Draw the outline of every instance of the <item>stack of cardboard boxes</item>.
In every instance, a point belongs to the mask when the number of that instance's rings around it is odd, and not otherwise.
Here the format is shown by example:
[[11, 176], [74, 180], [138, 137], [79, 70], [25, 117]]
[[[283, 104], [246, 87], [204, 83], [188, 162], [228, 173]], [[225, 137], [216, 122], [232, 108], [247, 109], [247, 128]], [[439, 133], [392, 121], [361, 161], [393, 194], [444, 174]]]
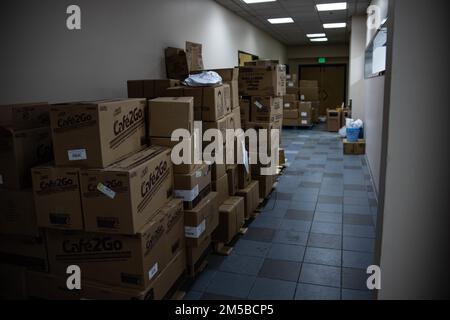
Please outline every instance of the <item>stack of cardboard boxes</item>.
[[50, 161], [53, 157], [49, 119], [49, 106], [45, 103], [0, 106], [0, 225], [0, 281], [2, 289], [0, 293], [0, 298], [19, 299], [26, 297], [25, 278], [27, 270], [36, 270], [44, 272], [48, 270], [47, 254], [44, 235], [37, 225], [35, 208], [31, 186], [31, 177], [30, 170], [33, 166]]
[[[258, 146], [257, 150], [250, 154], [250, 158], [257, 159], [256, 163], [251, 165], [249, 182], [253, 178], [254, 182], [239, 186], [247, 193], [251, 193], [250, 189], [259, 189], [259, 198], [266, 198], [272, 189], [276, 176], [275, 174], [261, 174], [261, 169], [273, 165], [272, 163], [262, 163], [260, 154], [264, 153], [270, 156], [273, 152], [278, 155], [279, 151], [274, 149], [271, 139], [271, 129], [281, 129], [283, 125], [283, 98], [286, 94], [286, 67], [277, 63], [278, 62], [262, 60], [249, 63], [244, 67], [240, 68], [239, 83], [239, 90], [242, 97], [241, 101], [241, 111], [242, 123], [246, 129], [254, 129], [258, 131], [261, 129], [267, 129], [267, 136], [262, 141], [258, 134], [258, 145], [264, 144], [264, 147]], [[274, 165], [278, 166], [278, 162]]]
[[[288, 126], [294, 126], [309, 127], [318, 122], [319, 101], [319, 95], [318, 82], [316, 81], [301, 80], [298, 82], [299, 86], [297, 86], [297, 81], [290, 80], [288, 82], [287, 93], [284, 97], [284, 110], [283, 114], [284, 116], [283, 125]], [[296, 75], [292, 78], [296, 79]]]

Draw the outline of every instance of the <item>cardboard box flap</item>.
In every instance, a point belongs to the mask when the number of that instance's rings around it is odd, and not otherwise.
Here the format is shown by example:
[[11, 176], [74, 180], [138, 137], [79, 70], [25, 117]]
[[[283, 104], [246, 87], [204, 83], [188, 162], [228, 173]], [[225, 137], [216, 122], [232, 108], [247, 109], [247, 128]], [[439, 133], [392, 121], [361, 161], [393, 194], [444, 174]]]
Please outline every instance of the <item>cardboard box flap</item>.
[[123, 160], [118, 162], [107, 168], [107, 170], [112, 171], [128, 171], [140, 166], [141, 165], [146, 163], [149, 159], [153, 158], [162, 153], [171, 151], [167, 148], [158, 146], [152, 146], [137, 153]]

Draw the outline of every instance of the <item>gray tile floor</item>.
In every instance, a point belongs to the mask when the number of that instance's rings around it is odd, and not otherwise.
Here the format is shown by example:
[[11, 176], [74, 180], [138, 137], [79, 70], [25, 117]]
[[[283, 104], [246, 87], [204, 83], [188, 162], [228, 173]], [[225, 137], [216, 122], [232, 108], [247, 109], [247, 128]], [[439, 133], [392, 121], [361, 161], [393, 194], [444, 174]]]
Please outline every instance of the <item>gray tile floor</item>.
[[279, 180], [277, 188], [261, 213], [250, 225], [247, 234], [240, 238], [229, 257], [210, 255], [208, 269], [200, 275], [188, 292], [185, 299], [264, 299], [300, 300], [321, 299], [329, 300], [344, 299], [373, 299], [373, 294], [367, 290], [365, 269], [373, 263], [374, 245], [377, 205], [367, 165], [363, 156], [343, 156], [342, 143], [336, 134], [318, 130], [301, 130], [289, 129], [283, 131], [282, 135], [288, 166]]

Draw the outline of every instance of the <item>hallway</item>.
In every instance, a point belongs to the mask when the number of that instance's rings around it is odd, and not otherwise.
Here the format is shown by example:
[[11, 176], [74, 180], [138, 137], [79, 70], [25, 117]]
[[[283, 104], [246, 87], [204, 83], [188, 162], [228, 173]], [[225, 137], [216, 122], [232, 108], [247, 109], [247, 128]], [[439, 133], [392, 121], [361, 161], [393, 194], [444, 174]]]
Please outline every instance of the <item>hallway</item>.
[[276, 190], [261, 213], [250, 225], [247, 233], [238, 240], [231, 255], [227, 257], [212, 255], [208, 258], [209, 266], [195, 281], [185, 299], [334, 299], [370, 299], [374, 297], [366, 288], [366, 268], [373, 264], [377, 203], [369, 171], [363, 156], [344, 156], [341, 141], [336, 134], [318, 130], [306, 130], [284, 129], [282, 135], [282, 146], [285, 150], [288, 166], [280, 177]]

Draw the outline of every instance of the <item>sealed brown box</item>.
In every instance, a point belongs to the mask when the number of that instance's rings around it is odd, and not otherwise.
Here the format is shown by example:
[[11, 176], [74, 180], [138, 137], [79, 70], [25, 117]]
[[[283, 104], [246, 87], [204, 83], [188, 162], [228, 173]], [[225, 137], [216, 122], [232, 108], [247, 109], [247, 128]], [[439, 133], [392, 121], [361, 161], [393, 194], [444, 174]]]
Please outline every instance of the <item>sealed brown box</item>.
[[185, 80], [188, 77], [189, 73], [188, 61], [187, 58], [186, 53], [183, 49], [168, 47], [165, 51], [165, 61], [167, 77], [171, 79]]
[[192, 136], [194, 124], [193, 97], [164, 97], [162, 98], [157, 98], [149, 101], [149, 125], [150, 123], [149, 132], [151, 137], [157, 137], [170, 138], [173, 132], [177, 129], [186, 129]]
[[239, 70], [239, 94], [245, 96], [282, 96], [286, 94], [286, 67], [283, 65], [273, 65], [275, 66], [259, 67], [241, 67]]
[[17, 104], [9, 105], [4, 105], [0, 106], [0, 126], [5, 127], [10, 127], [18, 129], [37, 128], [50, 126], [49, 113], [50, 108], [48, 103], [40, 102], [38, 103]]
[[227, 127], [227, 129], [231, 129], [236, 130], [241, 129], [241, 113], [239, 105], [237, 108], [233, 109], [231, 113], [228, 116], [229, 123]]
[[253, 178], [259, 182], [259, 196], [262, 200], [263, 199], [267, 198], [270, 194], [273, 188], [273, 184], [274, 182], [275, 176], [269, 175], [259, 175], [257, 176], [253, 176]]
[[[194, 163], [194, 144], [191, 139], [186, 141], [191, 147], [191, 154], [187, 156], [189, 160], [185, 163], [179, 164], [177, 165], [173, 164], [173, 170], [174, 174], [187, 174], [191, 172], [195, 169], [196, 165]], [[171, 149], [180, 143], [180, 141], [171, 141], [171, 138], [159, 138], [151, 137], [150, 142], [152, 146], [161, 146], [166, 147]], [[182, 158], [184, 156], [183, 151], [179, 154]]]
[[234, 237], [238, 234], [245, 222], [245, 208], [244, 199], [241, 197], [231, 197], [223, 203], [219, 208], [219, 226], [214, 232], [211, 239], [215, 242], [228, 243], [232, 241]]
[[283, 118], [286, 119], [298, 119], [299, 117], [299, 110], [297, 109], [284, 109], [283, 112]]
[[346, 139], [345, 138], [343, 142], [344, 146], [344, 154], [347, 155], [364, 155], [365, 153], [366, 147], [366, 143], [364, 139], [357, 140], [359, 141], [357, 142], [350, 142]]
[[331, 132], [338, 132], [341, 128], [341, 114], [340, 110], [327, 109], [327, 121], [328, 131]]
[[[154, 98], [163, 97], [167, 97], [168, 95], [167, 94], [172, 88], [177, 87], [181, 85], [181, 81], [174, 79], [158, 79], [152, 81], [153, 83], [154, 88], [153, 90], [154, 94]], [[143, 92], [148, 92], [148, 88], [144, 87], [145, 91]], [[147, 83], [143, 85], [149, 85], [148, 81]]]
[[249, 99], [240, 99], [240, 103], [239, 101], [240, 106], [241, 122], [241, 126], [244, 128], [246, 124], [247, 123], [251, 121], [250, 109], [251, 100]]
[[40, 231], [39, 236], [31, 237], [32, 236], [9, 235], [0, 235], [0, 263], [24, 267], [30, 270], [48, 272], [48, 267], [47, 250], [43, 235]]
[[79, 177], [79, 169], [67, 167], [56, 167], [52, 165], [43, 165], [32, 169], [33, 191], [38, 226], [46, 228], [57, 228], [75, 230], [83, 230], [84, 226], [83, 221]]
[[299, 107], [300, 117], [303, 118], [311, 118], [312, 116], [312, 106], [311, 102], [303, 102], [303, 101], [299, 103]]
[[283, 111], [282, 98], [275, 97], [252, 97], [251, 108], [251, 122], [273, 122], [283, 117]]
[[129, 99], [127, 100], [116, 100], [53, 105], [50, 113], [54, 147], [55, 161], [57, 166], [75, 166], [80, 167], [103, 168], [119, 160], [124, 157], [141, 149], [145, 141], [145, 113], [146, 103], [145, 99]]
[[299, 93], [302, 101], [315, 101], [319, 100], [319, 88], [317, 87], [300, 87]]
[[144, 91], [144, 80], [128, 80], [127, 83], [127, 90], [128, 98], [132, 98], [130, 99], [137, 98], [145, 98]]
[[218, 225], [219, 219], [217, 196], [218, 196], [216, 192], [210, 192], [195, 208], [185, 211], [185, 234], [187, 247], [197, 247], [201, 245], [205, 239], [207, 237], [211, 235]]
[[0, 188], [15, 189], [21, 189], [31, 187], [31, 175], [30, 169], [34, 166], [51, 161], [53, 157], [52, 154], [52, 145], [51, 132], [49, 127], [43, 127], [34, 129], [16, 130], [8, 128], [0, 128]]
[[54, 230], [50, 229], [46, 230], [50, 268], [55, 275], [65, 275], [67, 266], [75, 264], [81, 268], [84, 279], [96, 281], [107, 284], [142, 289], [146, 289], [164, 269], [178, 252], [182, 251], [184, 246], [183, 225], [183, 213], [181, 201], [176, 201], [167, 205], [135, 235], [117, 235]]
[[186, 269], [186, 265], [185, 250], [178, 252], [175, 256], [147, 289], [143, 290], [108, 285], [82, 279], [81, 286], [81, 290], [68, 290], [66, 284], [66, 277], [50, 274], [30, 271], [26, 272], [27, 293], [28, 299], [49, 300], [162, 300], [167, 294], [170, 289]]
[[224, 92], [224, 99], [225, 115], [229, 114], [232, 110], [231, 92], [231, 88], [229, 84], [223, 84]]
[[319, 84], [317, 80], [300, 80], [299, 83], [299, 87], [308, 88], [315, 88], [319, 87]]
[[229, 190], [229, 194], [230, 196], [234, 196], [239, 188], [238, 184], [238, 172], [237, 165], [228, 165], [227, 168], [228, 184]]
[[[203, 88], [201, 87], [182, 87], [183, 89], [183, 96], [192, 97], [194, 98], [194, 108], [200, 108], [201, 110], [203, 103]], [[201, 120], [201, 116], [200, 115], [200, 119], [194, 119], [197, 120]]]
[[33, 198], [33, 193], [31, 189], [27, 190], [0, 190], [0, 204], [1, 208], [0, 213], [0, 234], [11, 235], [38, 236], [39, 232], [36, 217], [36, 213]]
[[[226, 116], [214, 122], [208, 122], [204, 121], [202, 125], [203, 131], [203, 135], [207, 130], [212, 129], [217, 129], [221, 132], [223, 140], [222, 142], [225, 143], [226, 141], [226, 130], [230, 125], [230, 120], [228, 116]], [[204, 141], [204, 145], [208, 145], [212, 142]]]
[[211, 190], [211, 167], [206, 164], [201, 165], [197, 165], [193, 171], [187, 174], [174, 174], [174, 195], [178, 198], [183, 199], [185, 208], [190, 209], [194, 208]]
[[215, 121], [221, 118], [227, 114], [227, 108], [225, 98], [225, 85], [220, 86], [203, 88], [202, 120], [205, 121]]
[[246, 219], [250, 218], [250, 217], [259, 205], [259, 182], [257, 181], [252, 181], [247, 188], [239, 190], [236, 194], [236, 195], [244, 198], [245, 206], [245, 217]]
[[225, 173], [224, 175], [215, 181], [212, 182], [212, 190], [216, 192], [217, 192], [217, 202], [219, 206], [226, 200], [229, 198], [228, 189], [228, 177]]
[[134, 234], [140, 230], [146, 222], [156, 214], [171, 198], [173, 187], [173, 174], [170, 156], [170, 149], [154, 146], [133, 155], [105, 169], [95, 169], [83, 170], [80, 175], [82, 201], [85, 226], [86, 231], [128, 234]]
[[[251, 123], [247, 123], [247, 129], [252, 128], [256, 130], [258, 134], [258, 143], [256, 152], [257, 151], [262, 151], [260, 147], [260, 146], [264, 146], [266, 148], [265, 152], [270, 155], [273, 148], [272, 143], [272, 137], [271, 135], [272, 129], [277, 129], [276, 127], [276, 123], [274, 122], [267, 123], [255, 122], [249, 122]], [[247, 150], [251, 151], [251, 150], [250, 146], [247, 146]], [[266, 130], [264, 135], [262, 130]]]
[[238, 83], [239, 75], [239, 68], [230, 68], [228, 69], [219, 69], [211, 70], [217, 72], [222, 78], [223, 82], [229, 85], [230, 85], [231, 92], [231, 106], [233, 110], [239, 106], [239, 87]]
[[238, 175], [237, 173], [238, 179], [238, 187], [239, 189], [243, 189], [247, 187], [250, 184], [251, 180], [251, 173], [249, 172], [247, 172], [247, 170], [244, 164], [238, 164], [237, 167]]
[[291, 108], [297, 108], [297, 104], [296, 104], [298, 101], [298, 94], [288, 94], [283, 97], [283, 107], [286, 108], [290, 109]]

